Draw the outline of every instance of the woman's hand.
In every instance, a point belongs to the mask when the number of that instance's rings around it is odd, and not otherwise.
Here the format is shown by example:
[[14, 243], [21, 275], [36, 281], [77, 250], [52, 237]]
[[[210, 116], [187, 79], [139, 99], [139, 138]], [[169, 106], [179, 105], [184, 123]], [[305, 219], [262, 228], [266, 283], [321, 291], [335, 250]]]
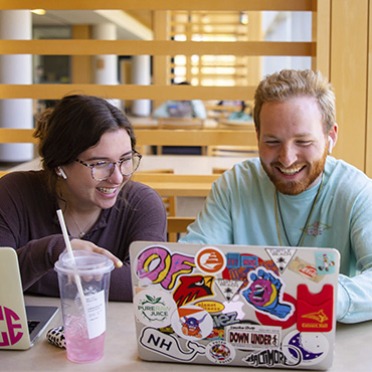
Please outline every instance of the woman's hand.
[[123, 262], [109, 251], [107, 249], [101, 248], [89, 241], [78, 239], [72, 239], [71, 241], [71, 245], [74, 250], [84, 250], [100, 254], [102, 254], [108, 258], [112, 260], [116, 268], [119, 268], [123, 266]]

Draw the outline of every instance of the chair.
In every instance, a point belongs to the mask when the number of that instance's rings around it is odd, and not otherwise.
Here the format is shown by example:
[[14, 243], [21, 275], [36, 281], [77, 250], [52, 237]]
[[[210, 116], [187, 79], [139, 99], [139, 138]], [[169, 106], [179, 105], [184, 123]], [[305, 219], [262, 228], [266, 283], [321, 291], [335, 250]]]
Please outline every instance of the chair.
[[218, 127], [224, 128], [237, 129], [250, 129], [254, 131], [255, 130], [253, 122], [249, 121], [238, 120], [224, 119], [220, 119], [218, 122]]
[[210, 156], [233, 157], [253, 157], [257, 156], [258, 152], [257, 147], [255, 146], [224, 146], [220, 145], [222, 146], [208, 146], [207, 155]]
[[[176, 197], [174, 196], [164, 196], [163, 195], [162, 200], [166, 209], [167, 215], [167, 217], [172, 216], [176, 216]], [[174, 170], [172, 169], [152, 169], [154, 170], [150, 170], [137, 172], [137, 174], [146, 173], [152, 173], [157, 174], [155, 173], [164, 174], [174, 174]], [[176, 241], [177, 235], [173, 233], [168, 233], [168, 239], [170, 241], [169, 239], [173, 239], [172, 241]]]
[[[184, 129], [203, 129], [204, 125], [204, 120], [200, 118], [176, 117], [167, 117], [163, 118], [158, 118], [158, 129], [173, 129], [175, 130], [180, 129], [186, 130]], [[185, 152], [182, 149], [186, 150], [185, 154], [193, 154], [198, 153], [204, 154], [205, 152], [203, 148], [200, 151], [200, 147], [182, 147], [178, 150], [179, 149], [174, 149], [169, 152], [172, 146], [167, 146], [169, 154], [174, 152], [182, 154]], [[163, 146], [157, 146], [157, 154], [163, 154]]]
[[204, 125], [204, 120], [200, 118], [192, 118], [172, 117], [166, 117], [162, 118], [158, 118], [158, 128], [161, 129], [202, 129]]
[[212, 173], [215, 174], [222, 174], [227, 170], [228, 170], [227, 168], [213, 167], [212, 169]]
[[168, 241], [171, 242], [176, 242], [182, 233], [186, 233], [187, 229], [187, 226], [194, 222], [195, 218], [193, 217], [178, 217], [168, 216], [167, 221], [167, 225]]

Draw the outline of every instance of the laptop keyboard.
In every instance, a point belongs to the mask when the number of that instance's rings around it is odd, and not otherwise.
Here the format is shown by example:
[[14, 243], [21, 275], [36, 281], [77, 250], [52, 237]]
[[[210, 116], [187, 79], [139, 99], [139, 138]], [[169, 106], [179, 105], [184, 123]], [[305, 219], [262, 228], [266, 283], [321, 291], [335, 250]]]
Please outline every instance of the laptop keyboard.
[[30, 333], [35, 329], [40, 322], [38, 321], [30, 321], [29, 319], [28, 324], [29, 333]]

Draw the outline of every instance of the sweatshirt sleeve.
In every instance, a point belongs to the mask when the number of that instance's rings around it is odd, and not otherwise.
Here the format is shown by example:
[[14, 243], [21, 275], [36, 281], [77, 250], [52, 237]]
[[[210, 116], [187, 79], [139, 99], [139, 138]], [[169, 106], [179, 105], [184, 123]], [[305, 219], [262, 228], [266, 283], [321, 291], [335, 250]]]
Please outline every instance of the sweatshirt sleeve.
[[336, 317], [338, 322], [345, 323], [356, 323], [366, 321], [372, 319], [372, 269], [369, 269], [353, 277], [349, 277], [341, 274], [339, 276], [338, 294], [337, 305], [337, 312]]
[[42, 277], [49, 271], [54, 269], [54, 263], [58, 260], [59, 256], [65, 248], [64, 240], [62, 234], [55, 234], [57, 235], [52, 235], [39, 239], [31, 241], [24, 246], [20, 247], [16, 250], [18, 257], [21, 275], [23, 290], [25, 291]]
[[0, 187], [0, 246], [12, 247], [16, 250], [18, 257], [23, 287], [26, 290], [48, 272], [54, 268], [54, 264], [65, 247], [63, 237], [58, 227], [54, 225], [47, 206], [50, 200], [46, 194], [45, 188], [36, 181], [39, 177], [37, 172], [14, 172], [1, 178]]

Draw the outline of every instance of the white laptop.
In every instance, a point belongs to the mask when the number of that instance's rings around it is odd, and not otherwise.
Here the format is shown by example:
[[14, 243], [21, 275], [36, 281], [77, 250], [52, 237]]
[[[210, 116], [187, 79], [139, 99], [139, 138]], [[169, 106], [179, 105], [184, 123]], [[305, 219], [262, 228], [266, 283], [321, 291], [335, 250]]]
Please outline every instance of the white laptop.
[[16, 252], [13, 248], [5, 247], [0, 247], [0, 349], [19, 350], [25, 350], [31, 347], [42, 333], [49, 322], [58, 310], [58, 307], [46, 306], [25, 306], [18, 263], [18, 258]]
[[142, 360], [168, 362], [234, 366], [320, 370], [329, 368], [332, 364], [334, 353], [336, 318], [336, 300], [340, 253], [336, 249], [224, 245], [206, 245], [154, 242], [133, 242], [130, 248], [135, 317], [139, 355]]

